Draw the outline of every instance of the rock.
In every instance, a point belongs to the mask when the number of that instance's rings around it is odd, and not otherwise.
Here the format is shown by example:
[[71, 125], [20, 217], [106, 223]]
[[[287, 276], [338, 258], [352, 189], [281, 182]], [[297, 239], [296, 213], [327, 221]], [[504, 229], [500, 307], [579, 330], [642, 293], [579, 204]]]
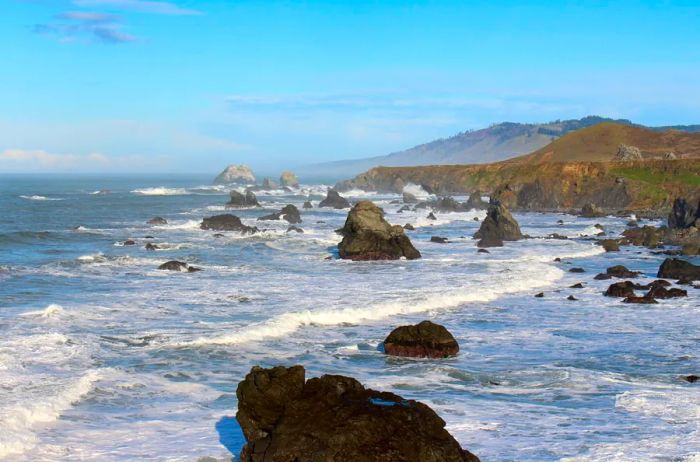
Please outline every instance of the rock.
[[411, 209], [408, 205], [405, 205], [403, 206], [397, 210], [397, 213], [402, 213], [408, 211], [412, 210]]
[[611, 284], [605, 292], [604, 295], [610, 297], [622, 297], [620, 298], [635, 297], [636, 295], [634, 289], [635, 285], [630, 281], [625, 281], [623, 282], [618, 282]]
[[286, 231], [286, 233], [294, 232], [299, 233], [304, 233], [303, 229], [300, 228], [292, 225], [291, 227], [290, 225]]
[[650, 248], [655, 248], [660, 245], [664, 237], [664, 231], [652, 226], [647, 225], [640, 228], [633, 228], [627, 229], [621, 234], [625, 237], [624, 241], [630, 244], [638, 246], [644, 246]]
[[256, 181], [255, 177], [251, 169], [244, 165], [230, 165], [214, 179], [214, 184], [254, 184]]
[[623, 144], [620, 144], [618, 148], [617, 152], [614, 158], [615, 161], [634, 161], [643, 160], [643, 157], [639, 148]]
[[420, 253], [411, 243], [401, 226], [393, 226], [386, 222], [383, 211], [370, 201], [361, 201], [353, 207], [349, 213], [344, 226], [340, 231], [344, 237], [339, 246], [340, 258], [355, 260], [390, 260], [397, 259], [403, 256], [408, 259], [416, 259], [421, 257]]
[[700, 203], [696, 208], [683, 198], [676, 198], [674, 202], [672, 210], [669, 215], [668, 220], [668, 229], [686, 229], [694, 226], [697, 220], [700, 219]]
[[634, 278], [640, 275], [640, 272], [631, 271], [623, 265], [617, 265], [606, 269], [606, 274], [607, 274], [613, 277], [620, 278]]
[[656, 286], [651, 288], [647, 294], [645, 294], [645, 297], [659, 299], [665, 299], [683, 297], [687, 297], [687, 291], [682, 289], [676, 288], [672, 288], [668, 289], [660, 286]]
[[251, 191], [247, 190], [245, 194], [239, 192], [234, 190], [230, 192], [230, 200], [225, 204], [226, 208], [233, 208], [256, 207], [260, 207], [255, 194]]
[[426, 405], [394, 394], [367, 389], [354, 379], [336, 375], [326, 375], [306, 381], [303, 367], [295, 366], [290, 368], [278, 367], [266, 370], [255, 366], [237, 387], [238, 409], [236, 416], [247, 442], [240, 454], [240, 462], [479, 462], [478, 458], [460, 447], [456, 440], [446, 431], [444, 421]]
[[411, 231], [415, 230], [414, 226], [409, 223], [408, 223], [404, 225], [404, 229], [407, 230]]
[[257, 219], [260, 221], [271, 220], [273, 221], [283, 219], [288, 222], [292, 224], [298, 224], [302, 222], [299, 210], [293, 205], [289, 204], [284, 207], [280, 212], [274, 212], [270, 214], [262, 216]]
[[584, 205], [580, 212], [580, 216], [586, 218], [591, 218], [602, 217], [606, 215], [604, 211], [594, 204], [590, 203]]
[[631, 220], [626, 223], [627, 228], [628, 227], [630, 227], [635, 228], [639, 226], [639, 225], [638, 221], [634, 220]]
[[542, 292], [538, 293], [533, 297], [539, 298], [543, 298], [544, 297], [544, 293]]
[[163, 264], [158, 267], [159, 270], [163, 270], [183, 272], [196, 272], [202, 270], [199, 268], [190, 266], [186, 263], [178, 261], [172, 260], [174, 261], [169, 261]]
[[481, 248], [479, 249], [478, 249], [477, 253], [484, 253], [488, 254], [490, 253], [487, 249]]
[[129, 239], [122, 243], [123, 246], [131, 246], [136, 245], [136, 241]]
[[435, 217], [434, 213], [430, 212], [427, 216], [426, 218], [429, 220], [437, 220], [436, 215]]
[[675, 153], [671, 152], [668, 152], [663, 155], [663, 159], [666, 160], [677, 160], [677, 157]]
[[700, 380], [700, 376], [694, 375], [690, 375], [682, 377], [682, 379], [690, 383], [694, 383]]
[[568, 237], [568, 236], [557, 234], [559, 233], [554, 233], [547, 235], [547, 239], [566, 240], [570, 239]]
[[288, 187], [297, 188], [299, 185], [299, 181], [297, 175], [290, 171], [283, 171], [280, 177], [280, 184], [284, 187]]
[[569, 269], [569, 272], [574, 273], [584, 273], [585, 271], [585, 269], [578, 267], [574, 267]]
[[145, 246], [145, 249], [149, 251], [154, 251], [159, 249], [160, 247], [156, 245], [151, 243], [147, 243]]
[[279, 184], [271, 178], [266, 176], [263, 180], [262, 185], [262, 189], [265, 190], [269, 191], [270, 190], [274, 190], [279, 188]]
[[311, 202], [309, 201], [305, 201], [303, 204], [303, 209], [313, 209], [313, 206]]
[[640, 304], [654, 304], [658, 303], [655, 299], [646, 297], [631, 296], [626, 298], [622, 301], [625, 303]]
[[575, 296], [571, 295], [570, 294], [567, 298], [567, 300], [572, 301], [576, 301], [578, 300]]
[[344, 198], [336, 191], [332, 189], [329, 189], [326, 198], [320, 202], [319, 207], [329, 207], [337, 209], [341, 209], [350, 207], [350, 203]]
[[489, 206], [487, 213], [487, 217], [482, 221], [480, 229], [473, 237], [480, 239], [476, 246], [483, 247], [503, 246], [503, 241], [516, 241], [523, 238], [519, 225], [505, 206], [498, 201], [493, 201]]
[[465, 208], [468, 210], [482, 210], [488, 208], [488, 204], [482, 200], [482, 196], [479, 191], [475, 191], [470, 194], [466, 203], [465, 204]]
[[394, 356], [413, 357], [443, 358], [456, 355], [459, 350], [458, 344], [450, 332], [444, 327], [426, 320], [416, 325], [401, 326], [393, 330], [384, 341], [384, 349], [386, 354]]
[[619, 242], [618, 240], [612, 239], [606, 239], [599, 241], [599, 242], [602, 247], [603, 247], [606, 252], [615, 252], [620, 251]]
[[692, 281], [700, 280], [700, 267], [684, 260], [667, 258], [662, 264], [659, 269], [657, 277], [662, 278], [684, 279]]
[[406, 192], [403, 192], [402, 199], [403, 199], [403, 203], [408, 204], [416, 204], [419, 202], [418, 198], [414, 195], [410, 193]]
[[577, 283], [572, 285], [568, 288], [580, 289], [584, 288], [583, 284], [581, 283]]
[[227, 231], [236, 231], [245, 234], [252, 234], [260, 231], [255, 227], [251, 227], [243, 224], [238, 216], [227, 214], [223, 214], [210, 217], [204, 218], [200, 226], [200, 228], [204, 230]]
[[694, 244], [686, 244], [682, 246], [682, 248], [680, 254], [684, 256], [696, 256], [700, 255], [700, 245]]
[[479, 222], [477, 221], [480, 221], [479, 217], [475, 217], [474, 216], [473, 221]]
[[165, 225], [168, 223], [167, 220], [161, 217], [155, 217], [149, 220], [148, 220], [147, 224], [152, 225]]
[[220, 233], [216, 233], [212, 236], [215, 238], [221, 238], [226, 237], [222, 234]]
[[608, 280], [612, 279], [612, 276], [604, 273], [599, 273], [593, 278], [596, 280]]
[[436, 200], [432, 205], [434, 211], [441, 212], [460, 212], [469, 210], [466, 206], [458, 202], [454, 198], [447, 196], [449, 197], [441, 197]]
[[431, 236], [430, 241], [430, 242], [434, 243], [438, 243], [443, 244], [448, 243], [448, 239], [445, 237], [435, 236]]

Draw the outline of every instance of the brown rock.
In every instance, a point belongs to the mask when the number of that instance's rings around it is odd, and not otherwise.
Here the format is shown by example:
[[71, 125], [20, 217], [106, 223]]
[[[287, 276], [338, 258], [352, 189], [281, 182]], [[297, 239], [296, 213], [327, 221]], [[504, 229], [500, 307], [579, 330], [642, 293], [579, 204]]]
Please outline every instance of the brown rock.
[[384, 342], [385, 353], [393, 356], [416, 357], [443, 358], [456, 355], [460, 348], [451, 333], [444, 327], [426, 320], [416, 325], [402, 326], [395, 329], [391, 332]]

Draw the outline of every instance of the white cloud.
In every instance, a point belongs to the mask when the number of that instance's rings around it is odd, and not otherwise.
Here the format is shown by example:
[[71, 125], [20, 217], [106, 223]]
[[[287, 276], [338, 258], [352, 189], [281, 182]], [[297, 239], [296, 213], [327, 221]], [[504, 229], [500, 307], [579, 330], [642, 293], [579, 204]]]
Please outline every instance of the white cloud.
[[166, 15], [201, 15], [202, 12], [192, 9], [180, 7], [173, 3], [165, 1], [131, 0], [73, 0], [73, 4], [80, 7], [109, 7], [123, 10]]

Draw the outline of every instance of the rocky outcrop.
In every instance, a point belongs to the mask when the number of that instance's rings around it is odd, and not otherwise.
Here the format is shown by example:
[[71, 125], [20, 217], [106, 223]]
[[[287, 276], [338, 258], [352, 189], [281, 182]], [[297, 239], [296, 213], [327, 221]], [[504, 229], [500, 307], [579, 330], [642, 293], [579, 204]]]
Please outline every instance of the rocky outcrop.
[[608, 287], [604, 294], [605, 296], [612, 297], [622, 297], [620, 298], [635, 297], [636, 295], [634, 291], [635, 284], [630, 281], [623, 281], [614, 283]]
[[416, 259], [421, 257], [420, 253], [412, 244], [409, 238], [405, 235], [402, 227], [398, 225], [392, 226], [385, 220], [383, 211], [370, 201], [361, 201], [353, 207], [349, 213], [344, 226], [339, 232], [344, 236], [338, 247], [341, 258], [355, 260], [392, 260], [404, 257], [408, 259]]
[[288, 204], [279, 212], [274, 212], [268, 215], [262, 216], [257, 219], [261, 221], [264, 220], [278, 220], [283, 219], [291, 224], [298, 224], [302, 222], [301, 216], [299, 211], [295, 205]]
[[266, 190], [274, 190], [279, 188], [279, 183], [276, 182], [276, 181], [269, 177], [265, 177], [262, 182], [261, 189]]
[[255, 184], [256, 179], [251, 169], [244, 165], [229, 165], [214, 179], [214, 184]]
[[288, 171], [283, 171], [280, 177], [280, 184], [284, 187], [293, 187], [295, 188], [299, 186], [299, 180], [295, 173]]
[[443, 213], [448, 212], [462, 212], [470, 209], [465, 205], [457, 201], [452, 197], [446, 196], [444, 197], [439, 197], [435, 202], [429, 203], [433, 210], [439, 212]]
[[682, 279], [691, 281], [700, 280], [700, 266], [696, 265], [684, 260], [678, 259], [671, 259], [669, 258], [664, 261], [660, 267], [658, 272], [657, 277], [664, 278]]
[[479, 462], [478, 458], [460, 447], [459, 443], [444, 429], [445, 422], [427, 406], [419, 402], [405, 399], [395, 394], [368, 389], [353, 378], [335, 375], [327, 375], [305, 381], [305, 371], [302, 366], [266, 368], [254, 367], [237, 388], [238, 410], [236, 417], [247, 441], [240, 454], [240, 462]]
[[632, 228], [627, 229], [622, 233], [623, 237], [623, 243], [646, 247], [650, 248], [654, 248], [660, 245], [664, 239], [665, 232], [662, 230], [652, 226], [646, 225], [642, 227]]
[[226, 208], [235, 208], [256, 207], [260, 207], [256, 195], [252, 191], [248, 190], [243, 194], [235, 190], [230, 192], [230, 200], [225, 204]]
[[319, 207], [328, 207], [338, 209], [350, 208], [350, 203], [344, 198], [336, 191], [332, 189], [329, 189], [326, 198], [319, 203]]
[[466, 209], [471, 210], [482, 210], [488, 208], [488, 203], [483, 201], [481, 192], [475, 191], [470, 194], [466, 203], [465, 204]]
[[174, 261], [169, 261], [163, 264], [158, 267], [159, 270], [163, 270], [183, 272], [191, 272], [189, 273], [201, 271], [201, 269], [196, 267], [190, 266], [187, 263], [173, 260]]
[[148, 220], [147, 224], [152, 225], [165, 225], [168, 223], [166, 219], [161, 217], [155, 217], [149, 220]]
[[490, 205], [487, 212], [487, 217], [482, 221], [480, 229], [473, 237], [481, 240], [476, 244], [480, 247], [487, 247], [502, 246], [504, 241], [515, 241], [523, 238], [519, 225], [508, 210], [499, 201], [493, 201]]
[[623, 265], [618, 265], [607, 268], [606, 273], [607, 275], [618, 278], [633, 278], [637, 277], [642, 273], [634, 271], [631, 271]]
[[303, 204], [303, 209], [313, 209], [313, 204], [309, 201], [305, 201]]
[[620, 144], [616, 154], [613, 160], [620, 161], [636, 161], [643, 160], [642, 154], [639, 148], [623, 144]]
[[442, 358], [456, 355], [459, 351], [459, 346], [453, 335], [444, 327], [427, 320], [415, 325], [401, 326], [393, 330], [384, 341], [384, 350], [386, 354], [394, 356], [413, 357]]
[[200, 228], [204, 230], [227, 231], [234, 231], [246, 234], [252, 234], [260, 231], [255, 227], [251, 227], [243, 224], [238, 216], [227, 214], [223, 214], [210, 217], [204, 218], [200, 226]]
[[615, 252], [620, 251], [619, 241], [615, 239], [604, 239], [599, 241], [599, 244], [603, 247], [606, 252]]
[[580, 213], [580, 216], [586, 218], [593, 218], [602, 217], [606, 215], [602, 209], [596, 205], [592, 203], [588, 203], [583, 206]]
[[674, 200], [673, 206], [668, 218], [668, 228], [673, 229], [687, 229], [693, 226], [697, 228], [700, 223], [700, 202], [696, 207], [694, 206], [683, 198], [678, 198]]

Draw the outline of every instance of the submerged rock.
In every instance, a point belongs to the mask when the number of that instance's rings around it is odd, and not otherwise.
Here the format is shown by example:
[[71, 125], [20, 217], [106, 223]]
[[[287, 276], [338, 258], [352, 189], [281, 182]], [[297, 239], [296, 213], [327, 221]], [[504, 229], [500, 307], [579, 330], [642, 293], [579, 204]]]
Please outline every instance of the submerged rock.
[[351, 204], [336, 191], [332, 189], [329, 189], [326, 198], [320, 202], [319, 207], [329, 207], [337, 209], [349, 208]]
[[227, 231], [236, 231], [245, 234], [252, 234], [258, 232], [258, 228], [245, 225], [241, 222], [240, 218], [234, 215], [228, 214], [223, 214], [210, 217], [204, 218], [200, 226], [200, 228], [204, 230]]
[[653, 298], [647, 297], [645, 296], [641, 297], [635, 296], [631, 296], [624, 299], [622, 303], [641, 304], [657, 304], [658, 302]]
[[634, 271], [631, 271], [623, 265], [618, 265], [611, 267], [607, 268], [606, 274], [618, 278], [634, 278], [640, 275], [642, 273]]
[[201, 271], [201, 268], [193, 267], [188, 265], [187, 263], [173, 260], [174, 261], [169, 261], [163, 264], [158, 267], [159, 270], [163, 270], [183, 272], [194, 272]]
[[478, 458], [460, 447], [459, 443], [444, 429], [445, 422], [426, 405], [394, 394], [367, 389], [354, 378], [335, 375], [327, 375], [305, 381], [305, 370], [300, 365], [288, 368], [278, 367], [267, 369], [254, 367], [237, 388], [238, 410], [236, 416], [247, 442], [239, 455], [242, 462], [479, 462]]
[[239, 192], [234, 190], [230, 192], [230, 200], [224, 205], [228, 208], [256, 207], [260, 207], [255, 194], [251, 191], [247, 190], [245, 194]]
[[482, 221], [480, 229], [473, 237], [480, 239], [476, 246], [483, 247], [503, 246], [503, 241], [515, 241], [523, 238], [519, 225], [505, 206], [498, 201], [494, 201], [489, 206], [487, 213], [487, 217]]
[[255, 177], [251, 169], [244, 165], [229, 165], [215, 178], [214, 183], [217, 184], [254, 184], [256, 181]]
[[164, 225], [168, 224], [167, 220], [161, 217], [155, 217], [149, 220], [148, 220], [147, 224], [152, 225]]
[[303, 229], [296, 226], [290, 225], [286, 231], [286, 233], [294, 232], [299, 233], [304, 233]]
[[459, 347], [457, 342], [452, 335], [445, 327], [427, 320], [415, 325], [401, 326], [393, 330], [384, 341], [384, 349], [386, 354], [394, 356], [413, 357], [442, 358], [456, 355], [459, 351]]
[[434, 243], [438, 243], [443, 244], [448, 243], [448, 238], [444, 237], [436, 236], [431, 236], [430, 241], [430, 242]]
[[412, 244], [409, 238], [405, 235], [402, 227], [398, 225], [393, 226], [385, 221], [383, 210], [370, 201], [361, 201], [353, 207], [349, 213], [344, 226], [340, 231], [344, 238], [338, 246], [341, 258], [355, 260], [391, 260], [403, 257], [410, 259], [416, 259], [421, 257], [420, 253]]
[[661, 265], [658, 272], [657, 277], [664, 278], [683, 279], [691, 281], [700, 280], [700, 267], [681, 259], [672, 259], [668, 258]]

